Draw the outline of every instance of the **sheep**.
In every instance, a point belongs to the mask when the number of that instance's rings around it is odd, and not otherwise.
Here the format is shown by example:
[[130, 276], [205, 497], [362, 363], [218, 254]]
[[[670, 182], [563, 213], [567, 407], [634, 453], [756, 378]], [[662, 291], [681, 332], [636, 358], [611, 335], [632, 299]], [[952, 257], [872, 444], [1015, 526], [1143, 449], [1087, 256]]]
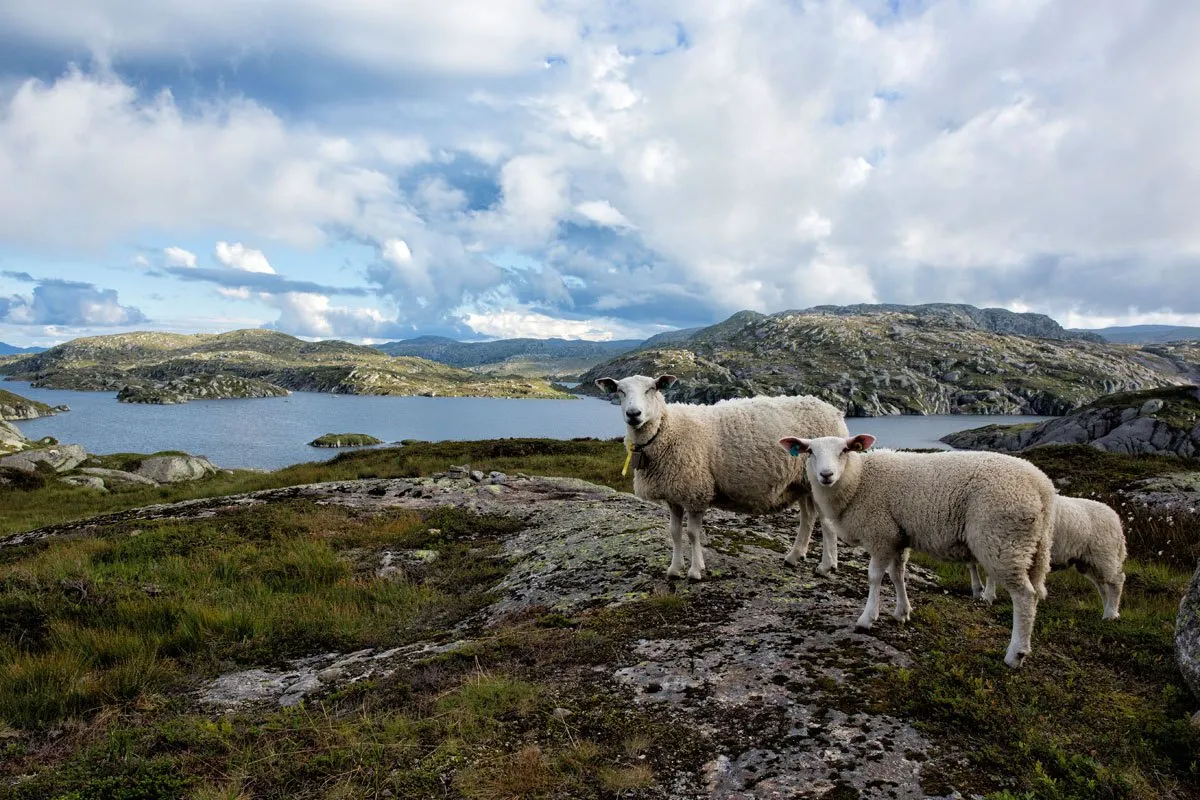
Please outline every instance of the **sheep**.
[[[669, 531], [672, 543], [672, 557], [666, 576], [680, 577], [683, 566], [683, 521], [685, 516], [692, 549], [687, 577], [701, 581], [705, 567], [703, 551], [703, 517], [709, 506], [744, 513], [766, 513], [799, 504], [799, 530], [785, 561], [793, 566], [806, 556], [816, 514], [802, 464], [795, 463], [773, 445], [774, 440], [796, 428], [811, 435], [849, 435], [841, 411], [816, 397], [756, 397], [724, 400], [710, 406], [666, 403], [661, 392], [678, 380], [667, 373], [656, 379], [637, 374], [620, 380], [605, 377], [595, 381], [598, 387], [619, 397], [626, 426], [626, 446], [634, 473], [634, 492], [640, 499], [665, 503], [670, 513]], [[824, 532], [824, 550], [818, 572], [824, 575], [836, 568], [836, 542], [831, 532]]]
[[905, 551], [910, 548], [950, 561], [978, 561], [1008, 589], [1014, 600], [1012, 633], [1004, 662], [1017, 669], [1031, 651], [1030, 639], [1038, 600], [1044, 596], [1044, 578], [1049, 569], [1050, 538], [1055, 490], [1049, 478], [1029, 462], [1011, 456], [980, 452], [949, 452], [934, 454], [891, 452], [867, 452], [876, 440], [870, 433], [851, 437], [781, 438], [779, 444], [794, 455], [808, 455], [806, 469], [817, 506], [825, 522], [847, 542], [860, 545], [870, 554], [868, 600], [855, 628], [868, 631], [878, 618], [879, 590], [886, 572], [896, 585], [895, 619], [906, 623], [911, 613], [904, 578]]
[[[1125, 577], [1123, 567], [1126, 556], [1126, 545], [1120, 517], [1110, 506], [1097, 501], [1060, 495], [1056, 497], [1050, 560], [1052, 567], [1067, 567], [1072, 565], [1096, 587], [1103, 603], [1103, 619], [1119, 619], [1119, 605]], [[968, 568], [971, 578], [973, 596], [990, 604], [996, 599], [996, 585], [990, 573], [986, 576], [986, 586], [981, 585], [977, 564], [971, 563]]]

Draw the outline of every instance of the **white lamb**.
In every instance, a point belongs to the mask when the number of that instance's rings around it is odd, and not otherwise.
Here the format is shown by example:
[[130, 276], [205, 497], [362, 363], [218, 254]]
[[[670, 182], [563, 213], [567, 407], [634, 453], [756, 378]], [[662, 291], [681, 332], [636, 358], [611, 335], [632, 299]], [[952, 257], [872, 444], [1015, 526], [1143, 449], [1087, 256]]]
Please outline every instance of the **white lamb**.
[[[640, 499], [664, 502], [669, 510], [672, 557], [667, 576], [680, 576], [683, 568], [683, 519], [685, 515], [692, 549], [687, 577], [700, 580], [705, 568], [703, 549], [703, 517], [709, 506], [744, 513], [767, 513], [798, 503], [800, 513], [799, 530], [786, 560], [793, 565], [806, 555], [816, 515], [802, 463], [789, 458], [773, 444], [780, 436], [799, 430], [810, 435], [849, 435], [840, 410], [812, 396], [741, 398], [721, 401], [711, 406], [666, 403], [661, 392], [677, 380], [673, 375], [663, 375], [656, 379], [636, 374], [618, 381], [611, 378], [596, 380], [597, 387], [619, 396], [626, 425], [626, 443], [634, 470], [634, 492]], [[825, 574], [836, 566], [836, 542], [831, 531], [825, 531], [822, 561], [817, 570]]]
[[895, 619], [906, 622], [911, 612], [905, 587], [904, 560], [907, 547], [950, 561], [979, 561], [1013, 596], [1013, 628], [1004, 663], [1018, 668], [1031, 650], [1030, 640], [1038, 599], [1044, 595], [1044, 577], [1049, 568], [1050, 535], [1055, 491], [1050, 479], [1029, 462], [1011, 456], [980, 452], [912, 453], [867, 451], [876, 439], [867, 433], [852, 437], [783, 438], [778, 443], [794, 455], [808, 454], [807, 469], [814, 497], [825, 526], [832, 527], [845, 541], [862, 546], [869, 553], [869, 597], [855, 627], [868, 630], [878, 617], [879, 591], [885, 572], [896, 585]]
[[[1051, 567], [1068, 567], [1072, 565], [1095, 586], [1103, 601], [1103, 619], [1119, 619], [1119, 605], [1125, 578], [1123, 567], [1126, 556], [1126, 543], [1119, 515], [1109, 505], [1084, 498], [1060, 496], [1056, 496], [1051, 553]], [[986, 586], [981, 586], [978, 566], [973, 563], [969, 565], [973, 596], [990, 603], [996, 599], [996, 584], [989, 572], [986, 577]]]

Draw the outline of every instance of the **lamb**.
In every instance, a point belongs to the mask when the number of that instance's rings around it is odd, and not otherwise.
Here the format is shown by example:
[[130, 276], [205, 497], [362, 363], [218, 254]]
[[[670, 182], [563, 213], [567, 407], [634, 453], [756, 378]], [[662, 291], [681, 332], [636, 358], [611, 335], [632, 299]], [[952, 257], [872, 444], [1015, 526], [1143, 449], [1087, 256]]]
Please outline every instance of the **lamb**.
[[[1103, 503], [1083, 498], [1056, 496], [1050, 561], [1052, 567], [1067, 567], [1072, 565], [1094, 585], [1101, 596], [1104, 619], [1119, 619], [1119, 605], [1125, 577], [1123, 567], [1126, 556], [1126, 545], [1120, 517], [1111, 507]], [[990, 573], [986, 576], [986, 586], [981, 586], [977, 565], [973, 563], [969, 565], [973, 596], [992, 604], [996, 597], [996, 585]]]
[[[698, 581], [704, 576], [703, 517], [709, 506], [744, 513], [768, 513], [797, 503], [800, 512], [799, 529], [786, 561], [793, 566], [806, 555], [816, 515], [802, 463], [789, 458], [773, 444], [778, 437], [797, 429], [809, 435], [849, 435], [840, 410], [812, 396], [739, 398], [721, 401], [711, 406], [666, 403], [661, 392], [678, 379], [668, 374], [653, 378], [637, 375], [618, 380], [603, 378], [596, 381], [597, 387], [619, 396], [626, 425], [626, 445], [634, 472], [634, 492], [640, 499], [665, 503], [670, 513], [669, 531], [672, 542], [672, 556], [667, 577], [680, 577], [683, 567], [683, 518], [692, 544], [687, 577]], [[822, 559], [817, 571], [826, 574], [836, 567], [836, 542], [831, 532], [825, 532]]]
[[885, 572], [890, 575], [896, 587], [895, 619], [905, 623], [911, 614], [904, 578], [905, 551], [910, 548], [950, 561], [979, 561], [1013, 596], [1013, 629], [1004, 662], [1017, 669], [1031, 651], [1030, 639], [1038, 600], [1044, 596], [1044, 578], [1049, 569], [1051, 529], [1055, 491], [1049, 478], [1029, 462], [1011, 456], [980, 452], [949, 452], [933, 454], [893, 452], [866, 452], [876, 441], [869, 433], [852, 437], [782, 438], [778, 443], [794, 455], [808, 454], [806, 468], [816, 504], [826, 524], [846, 541], [863, 547], [869, 555], [867, 604], [855, 627], [867, 631], [878, 618], [879, 592]]

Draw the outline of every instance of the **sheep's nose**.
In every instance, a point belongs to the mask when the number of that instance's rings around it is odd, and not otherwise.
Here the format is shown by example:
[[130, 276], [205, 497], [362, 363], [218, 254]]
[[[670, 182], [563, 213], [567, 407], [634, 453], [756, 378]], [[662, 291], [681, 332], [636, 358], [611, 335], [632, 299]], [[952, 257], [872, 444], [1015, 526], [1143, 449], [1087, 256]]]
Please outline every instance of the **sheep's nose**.
[[832, 481], [835, 473], [831, 470], [822, 470], [819, 475], [823, 482], [828, 482]]
[[641, 411], [626, 411], [626, 416], [629, 421], [634, 422], [638, 420], [641, 416]]

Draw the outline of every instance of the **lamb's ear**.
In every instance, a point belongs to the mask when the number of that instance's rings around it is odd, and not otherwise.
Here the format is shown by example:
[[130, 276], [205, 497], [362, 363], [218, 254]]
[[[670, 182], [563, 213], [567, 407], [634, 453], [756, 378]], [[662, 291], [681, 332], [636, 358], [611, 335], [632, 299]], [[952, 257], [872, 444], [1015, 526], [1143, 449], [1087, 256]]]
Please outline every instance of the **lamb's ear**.
[[672, 385], [678, 380], [676, 376], [668, 374], [663, 374], [656, 379], [655, 385], [657, 390], [661, 391]]
[[779, 445], [789, 452], [793, 457], [798, 457], [803, 454], [811, 452], [810, 444], [808, 440], [794, 437], [786, 437], [779, 440]]
[[614, 379], [607, 377], [595, 380], [595, 385], [602, 390], [611, 394], [617, 392], [617, 383]]
[[876, 439], [873, 435], [867, 434], [860, 434], [846, 439], [847, 445], [847, 450], [855, 452], [862, 452], [867, 450], [875, 443]]

